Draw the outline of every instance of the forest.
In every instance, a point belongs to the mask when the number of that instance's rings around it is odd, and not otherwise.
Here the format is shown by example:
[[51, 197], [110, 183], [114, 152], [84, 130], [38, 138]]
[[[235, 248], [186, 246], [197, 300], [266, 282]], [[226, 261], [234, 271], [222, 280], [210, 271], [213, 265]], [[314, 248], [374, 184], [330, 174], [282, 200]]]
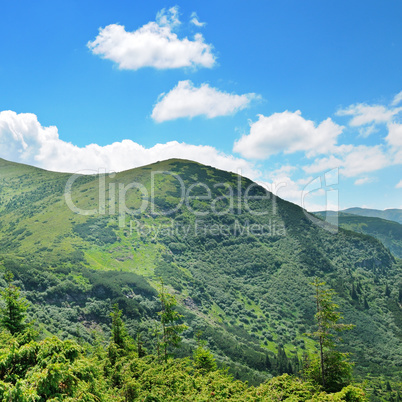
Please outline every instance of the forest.
[[[317, 308], [316, 318], [317, 330], [312, 336], [318, 339], [322, 357], [306, 357], [300, 371], [293, 375], [286, 374], [272, 378], [255, 387], [233, 378], [224, 367], [218, 367], [214, 357], [204, 342], [197, 338], [197, 345], [191, 358], [175, 358], [171, 353], [172, 349], [180, 348], [181, 334], [187, 327], [181, 322], [182, 315], [176, 311], [177, 302], [174, 296], [166, 292], [162, 281], [159, 296], [161, 309], [158, 314], [160, 319], [155, 325], [153, 336], [155, 343], [152, 352], [147, 351], [139, 334], [135, 340], [127, 332], [121, 311], [116, 304], [110, 314], [111, 324], [110, 338], [106, 340], [100, 337], [92, 344], [71, 340], [63, 341], [51, 334], [41, 339], [34, 323], [26, 320], [27, 301], [21, 296], [19, 288], [13, 283], [13, 274], [6, 272], [7, 287], [2, 291], [0, 350], [0, 397], [5, 401], [128, 401], [210, 401], [214, 400], [253, 401], [368, 401], [363, 384], [352, 384], [351, 365], [346, 354], [335, 350], [334, 332], [351, 329], [351, 325], [337, 323], [341, 316], [332, 300], [334, 292], [316, 279], [315, 283]], [[388, 394], [400, 400], [399, 390], [393, 391], [388, 381]]]

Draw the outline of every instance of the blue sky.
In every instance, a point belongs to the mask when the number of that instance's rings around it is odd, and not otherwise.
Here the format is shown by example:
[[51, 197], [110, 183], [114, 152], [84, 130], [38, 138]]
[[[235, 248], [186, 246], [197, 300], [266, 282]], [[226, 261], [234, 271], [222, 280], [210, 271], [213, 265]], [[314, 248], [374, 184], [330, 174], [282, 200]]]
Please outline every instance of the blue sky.
[[[59, 171], [76, 171], [87, 169], [123, 170], [171, 157], [182, 157], [243, 174], [265, 185], [282, 197], [302, 205], [311, 210], [336, 207], [334, 200], [326, 202], [326, 192], [317, 188], [317, 180], [329, 171], [338, 173], [339, 208], [362, 206], [382, 209], [402, 207], [402, 23], [402, 3], [398, 1], [247, 1], [136, 2], [130, 1], [35, 1], [2, 2], [0, 33], [0, 157]], [[301, 202], [310, 187], [316, 190]]]

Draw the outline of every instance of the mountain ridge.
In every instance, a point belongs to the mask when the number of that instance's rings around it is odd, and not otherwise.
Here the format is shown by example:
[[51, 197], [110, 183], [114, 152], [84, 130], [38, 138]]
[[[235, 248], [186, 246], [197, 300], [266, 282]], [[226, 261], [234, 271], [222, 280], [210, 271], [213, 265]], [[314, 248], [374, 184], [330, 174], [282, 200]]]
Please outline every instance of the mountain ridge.
[[[28, 167], [2, 162], [0, 169], [8, 174], [0, 174], [0, 266], [13, 272], [31, 303], [30, 312], [39, 323], [49, 321], [53, 330], [67, 337], [79, 335], [90, 341], [92, 327], [106, 333], [110, 304], [116, 302], [124, 310], [131, 334], [142, 333], [148, 338], [158, 311], [156, 293], [160, 277], [177, 296], [188, 328], [181, 354], [190, 353], [196, 332], [200, 330], [221, 364], [226, 364], [233, 374], [256, 384], [268, 375], [285, 371], [285, 364], [296, 371], [303, 352], [314, 353], [313, 342], [303, 334], [312, 331], [314, 311], [313, 296], [309, 284], [318, 275], [339, 293], [338, 300], [347, 321], [358, 324], [354, 334], [347, 334], [345, 348], [356, 356], [361, 374], [378, 371], [384, 359], [388, 362], [390, 376], [397, 372], [402, 359], [400, 322], [402, 314], [398, 302], [398, 292], [402, 282], [400, 264], [379, 241], [369, 236], [340, 229], [338, 233], [332, 233], [314, 224], [300, 207], [273, 195], [250, 180], [232, 173], [183, 160], [173, 159], [117, 173], [92, 176], [76, 176], [71, 188], [72, 205], [84, 211], [97, 210], [94, 215], [81, 215], [68, 208], [65, 197], [66, 183], [72, 175], [38, 170], [30, 176]], [[281, 362], [282, 351], [286, 352], [288, 362]]]
[[394, 221], [398, 223], [402, 224], [402, 209], [395, 208], [391, 208], [383, 210], [364, 208], [356, 207], [348, 208], [340, 212], [342, 212], [357, 215], [371, 217], [376, 217], [380, 218]]

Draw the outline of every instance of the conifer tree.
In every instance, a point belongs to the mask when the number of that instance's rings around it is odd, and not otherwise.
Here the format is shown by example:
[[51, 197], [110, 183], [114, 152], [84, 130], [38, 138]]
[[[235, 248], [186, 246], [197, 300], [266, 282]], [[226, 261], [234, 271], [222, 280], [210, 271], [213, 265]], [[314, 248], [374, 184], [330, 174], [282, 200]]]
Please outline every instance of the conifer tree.
[[[333, 302], [333, 298], [336, 294], [334, 290], [326, 288], [325, 282], [320, 282], [317, 277], [312, 284], [315, 289], [316, 308], [317, 310], [315, 316], [317, 324], [317, 331], [311, 334], [314, 338], [318, 339], [319, 352], [320, 354], [318, 361], [311, 361], [305, 370], [307, 377], [321, 384], [324, 389], [331, 392], [338, 391], [350, 381], [352, 364], [347, 359], [348, 354], [336, 351], [335, 334], [347, 330], [351, 329], [355, 326], [351, 324], [342, 324], [337, 322], [342, 318], [341, 313], [337, 311], [338, 305]], [[342, 340], [338, 336], [337, 340]]]
[[146, 350], [143, 345], [142, 334], [139, 332], [138, 331], [136, 340], [137, 346], [137, 354], [140, 359], [146, 355]]
[[[130, 340], [131, 340], [126, 330], [125, 325], [122, 319], [122, 310], [119, 310], [117, 303], [113, 305], [113, 309], [110, 315], [112, 320], [111, 331], [111, 337], [109, 345], [107, 350], [109, 359], [111, 366], [114, 366], [120, 357], [125, 356], [128, 354], [132, 347]], [[119, 367], [114, 374], [114, 383], [117, 384], [121, 382], [120, 378]]]
[[122, 315], [122, 310], [119, 310], [117, 302], [113, 307], [113, 310], [110, 314], [112, 321], [111, 336], [111, 340], [115, 345], [121, 349], [125, 349], [128, 335], [126, 331], [124, 323], [121, 317]]
[[206, 347], [206, 341], [201, 339], [201, 332], [196, 333], [197, 343], [197, 347], [193, 353], [194, 364], [196, 368], [200, 370], [201, 372], [205, 373], [213, 371], [217, 369], [217, 365], [214, 357], [211, 351]]
[[179, 324], [178, 322], [183, 316], [176, 311], [177, 302], [175, 296], [166, 292], [164, 286], [162, 279], [161, 281], [161, 290], [159, 294], [160, 302], [161, 300], [162, 310], [158, 314], [160, 315], [162, 328], [162, 340], [160, 344], [165, 362], [167, 361], [169, 348], [177, 348], [181, 342], [181, 338], [180, 334], [188, 327], [183, 324]]
[[0, 323], [5, 328], [13, 335], [21, 333], [27, 328], [27, 324], [24, 322], [26, 317], [27, 304], [26, 300], [21, 297], [19, 288], [12, 284], [13, 275], [10, 271], [5, 274], [5, 279], [7, 282], [7, 287], [0, 293], [5, 305], [0, 308]]

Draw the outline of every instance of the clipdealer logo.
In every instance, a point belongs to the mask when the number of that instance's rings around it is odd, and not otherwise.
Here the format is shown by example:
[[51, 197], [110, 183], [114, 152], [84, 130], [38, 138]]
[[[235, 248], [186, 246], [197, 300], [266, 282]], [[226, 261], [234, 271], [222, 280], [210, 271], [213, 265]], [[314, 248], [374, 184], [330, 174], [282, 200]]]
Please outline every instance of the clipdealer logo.
[[[303, 189], [301, 197], [301, 206], [306, 217], [317, 226], [333, 234], [338, 233], [339, 227], [338, 220], [339, 198], [339, 192], [336, 187], [339, 183], [339, 168], [335, 168], [328, 171], [322, 175], [310, 181]], [[307, 196], [314, 194], [322, 194], [325, 198], [325, 206], [323, 207], [323, 211], [327, 211], [325, 219], [320, 219], [308, 212], [307, 211]]]
[[[119, 227], [125, 227], [129, 216], [137, 216], [147, 213], [154, 215], [170, 216], [177, 212], [180, 208], [184, 207], [191, 213], [197, 217], [204, 217], [208, 215], [220, 216], [232, 213], [240, 214], [244, 211], [254, 216], [275, 215], [277, 208], [276, 196], [256, 183], [252, 183], [244, 188], [243, 176], [238, 175], [235, 185], [224, 182], [215, 183], [211, 185], [201, 182], [195, 182], [187, 187], [180, 175], [167, 171], [150, 171], [150, 191], [141, 183], [133, 181], [127, 184], [115, 181], [116, 173], [107, 173], [104, 168], [96, 172], [87, 170], [78, 172], [70, 176], [65, 187], [65, 201], [70, 210], [79, 215], [118, 215]], [[98, 186], [98, 193], [97, 208], [85, 209], [78, 206], [73, 200], [73, 185], [85, 174], [96, 175]], [[179, 188], [179, 194], [176, 204], [165, 210], [156, 207], [158, 182], [157, 177], [162, 175], [169, 176]], [[128, 207], [127, 198], [132, 190], [140, 193], [141, 204], [136, 209]], [[253, 209], [252, 203], [258, 200], [269, 200], [270, 210]], [[201, 210], [194, 207], [193, 202], [202, 201], [208, 206], [207, 210]]]

